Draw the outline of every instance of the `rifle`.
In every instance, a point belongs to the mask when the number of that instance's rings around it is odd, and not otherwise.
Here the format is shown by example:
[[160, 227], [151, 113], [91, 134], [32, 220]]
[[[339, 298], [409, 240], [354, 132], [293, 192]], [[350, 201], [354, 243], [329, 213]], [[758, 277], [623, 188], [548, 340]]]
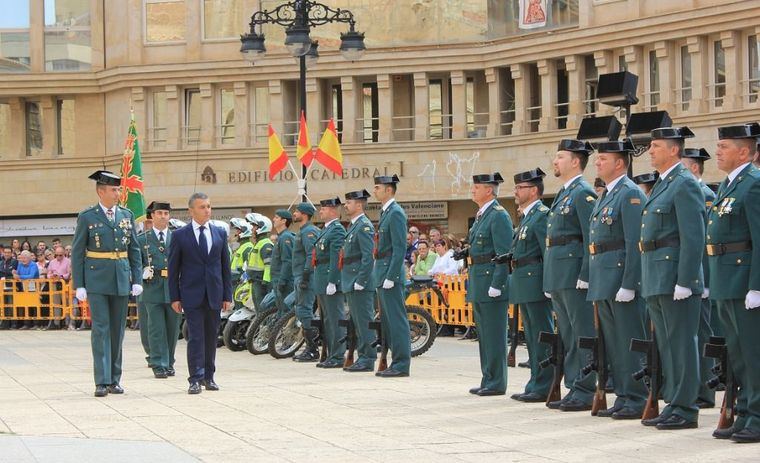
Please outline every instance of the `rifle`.
[[554, 369], [554, 373], [552, 382], [546, 403], [561, 400], [561, 385], [564, 374], [564, 349], [561, 336], [558, 329], [557, 333], [547, 332], [543, 331], [539, 333], [539, 342], [551, 345], [550, 357], [540, 361], [539, 366], [543, 368], [553, 365]]
[[383, 371], [388, 367], [387, 357], [388, 353], [388, 347], [386, 338], [383, 334], [381, 315], [382, 309], [379, 300], [379, 296], [375, 295], [375, 302], [378, 317], [377, 321], [369, 321], [369, 328], [375, 330], [377, 334], [376, 340], [372, 343], [372, 347], [379, 349], [381, 353], [380, 359], [377, 370], [378, 372]]
[[327, 358], [327, 343], [325, 342], [324, 331], [324, 314], [323, 310], [317, 299], [314, 303], [317, 305], [318, 311], [320, 318], [311, 320], [311, 326], [317, 328], [319, 334], [318, 338], [321, 340], [320, 355], [320, 362], [324, 362]]
[[355, 360], [354, 355], [356, 348], [357, 341], [355, 329], [351, 318], [339, 320], [338, 324], [342, 327], [346, 327], [346, 335], [338, 342], [344, 343], [345, 341], [347, 348], [347, 354], [344, 363], [344, 368], [347, 368], [353, 365]]
[[656, 341], [656, 335], [653, 324], [651, 327], [651, 340], [631, 339], [630, 351], [646, 353], [646, 366], [632, 375], [633, 379], [638, 381], [643, 379], [649, 385], [649, 395], [642, 416], [642, 420], [656, 418], [659, 414], [659, 399], [662, 383], [660, 359]]
[[711, 371], [716, 375], [706, 382], [707, 386], [712, 389], [716, 389], [721, 384], [725, 384], [725, 393], [718, 422], [717, 429], [725, 429], [731, 427], [734, 421], [736, 399], [737, 397], [737, 385], [735, 381], [731, 370], [725, 338], [721, 337], [711, 336], [708, 343], [705, 344], [703, 354], [706, 357], [718, 360]]
[[513, 314], [511, 326], [509, 328], [511, 331], [510, 342], [510, 346], [507, 358], [507, 363], [508, 367], [515, 367], [516, 363], [516, 351], [518, 343], [519, 333], [519, 325], [520, 309], [518, 304], [513, 304]]
[[591, 410], [592, 416], [596, 416], [600, 410], [607, 409], [606, 394], [606, 385], [609, 374], [605, 352], [605, 342], [599, 316], [599, 310], [597, 302], [594, 302], [594, 320], [597, 336], [593, 338], [589, 337], [579, 337], [578, 344], [578, 348], [591, 350], [592, 354], [591, 363], [582, 368], [581, 372], [584, 376], [589, 374], [593, 371], [597, 371], [597, 383]]

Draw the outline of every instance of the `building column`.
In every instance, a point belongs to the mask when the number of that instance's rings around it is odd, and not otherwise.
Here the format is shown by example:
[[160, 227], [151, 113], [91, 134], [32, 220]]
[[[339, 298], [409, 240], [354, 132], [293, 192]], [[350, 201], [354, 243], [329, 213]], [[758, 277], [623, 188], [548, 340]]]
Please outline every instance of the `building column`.
[[414, 98], [414, 140], [424, 140], [428, 139], [429, 131], [429, 90], [428, 75], [424, 72], [418, 72], [413, 74]]
[[185, 0], [186, 23], [185, 42], [185, 54], [187, 62], [201, 61], [201, 38], [203, 34], [201, 16], [201, 8], [200, 3], [195, 0]]
[[710, 94], [707, 85], [709, 81], [708, 76], [709, 71], [707, 45], [706, 37], [700, 36], [687, 37], [687, 45], [691, 63], [691, 98], [688, 102], [688, 115], [694, 115], [701, 114], [708, 111], [709, 104], [708, 99]]
[[724, 110], [729, 110], [740, 109], [742, 106], [742, 86], [741, 81], [744, 77], [743, 68], [743, 60], [741, 54], [742, 47], [740, 46], [741, 40], [741, 34], [737, 31], [726, 31], [721, 33], [720, 38], [721, 44], [724, 50], [726, 75], [725, 93], [722, 106]]
[[488, 99], [489, 103], [488, 110], [488, 116], [489, 120], [486, 132], [486, 137], [495, 137], [501, 135], [501, 120], [502, 102], [501, 85], [503, 84], [499, 68], [485, 68], [485, 77], [488, 88]]
[[237, 148], [243, 148], [250, 145], [250, 138], [251, 128], [248, 122], [252, 120], [250, 113], [250, 102], [248, 86], [248, 82], [235, 82], [233, 85], [234, 103], [235, 119], [235, 142], [234, 146]]
[[[320, 99], [320, 87], [316, 78], [308, 77], [306, 79], [307, 121], [307, 125], [310, 129], [310, 141], [316, 145], [319, 141], [322, 135], [323, 130], [321, 121], [324, 117], [322, 106]], [[296, 121], [300, 121], [300, 109], [297, 113]], [[296, 126], [296, 133], [298, 130], [298, 126]]]
[[381, 74], [377, 76], [378, 100], [378, 114], [379, 122], [378, 142], [385, 143], [392, 141], [392, 101], [393, 95], [391, 83], [391, 76], [388, 74]]
[[541, 117], [539, 121], [539, 131], [542, 132], [553, 130], [557, 128], [557, 120], [558, 110], [557, 106], [558, 98], [558, 91], [557, 68], [555, 60], [539, 60], [537, 63], [538, 73], [540, 77], [541, 85]]
[[461, 139], [467, 137], [466, 98], [466, 79], [463, 71], [453, 71], [450, 73], [452, 109], [451, 107], [452, 117], [452, 139]]
[[58, 156], [58, 137], [57, 112], [57, 102], [55, 96], [46, 95], [40, 96], [40, 106], [41, 126], [43, 141], [43, 146], [41, 154], [42, 158], [50, 158]]
[[[284, 133], [284, 101], [282, 91], [282, 80], [268, 80], [269, 102], [269, 112], [270, 120], [269, 122], [276, 133], [278, 133], [281, 138]], [[256, 121], [257, 123], [261, 123], [263, 121]]]
[[[105, 42], [104, 21], [91, 21], [90, 25], [91, 31], [91, 70], [97, 71], [105, 69], [105, 51], [104, 46]], [[104, 13], [103, 1], [99, 0], [89, 0], [89, 5], [91, 13], [91, 18], [103, 18]]]
[[142, 64], [143, 44], [146, 38], [143, 34], [144, 14], [144, 9], [143, 0], [128, 0], [129, 4], [128, 11], [137, 12], [141, 12], [138, 14], [128, 14], [126, 20], [128, 24], [128, 43], [124, 45], [128, 48], [128, 62], [132, 65], [138, 65]]
[[361, 93], [361, 88], [353, 77], [349, 76], [342, 76], [340, 80], [343, 107], [342, 136], [342, 143], [355, 143], [357, 138], [357, 129], [356, 122], [359, 106], [358, 101], [358, 97]]
[[8, 132], [10, 134], [18, 134], [18, 136], [11, 136], [7, 138], [9, 159], [21, 159], [25, 157], [26, 153], [26, 122], [25, 99], [17, 97], [8, 98], [10, 113]]
[[585, 95], [585, 73], [586, 73], [584, 57], [579, 55], [570, 55], [565, 58], [565, 66], [568, 73], [568, 106], [567, 129], [574, 129], [578, 128], [585, 114], [585, 107], [583, 102]]
[[676, 99], [674, 90], [677, 86], [675, 76], [675, 55], [672, 42], [666, 41], [659, 41], [654, 44], [659, 73], [659, 98], [660, 102], [657, 109], [666, 111], [671, 115], [676, 114], [676, 108], [675, 103]]
[[29, 4], [29, 18], [30, 22], [29, 37], [30, 64], [31, 72], [44, 72], [45, 68], [44, 43], [44, 5], [43, 1], [30, 1]]
[[[604, 74], [612, 73], [615, 69], [614, 56], [611, 51], [596, 51], [594, 54], [595, 66], [597, 70], [597, 76], [600, 76]], [[598, 117], [612, 115], [614, 111], [611, 106], [601, 104], [597, 102], [596, 104], [597, 108], [596, 115]]]
[[510, 69], [515, 88], [515, 114], [511, 134], [516, 135], [528, 132], [527, 125], [527, 107], [530, 100], [530, 84], [527, 77], [529, 73], [527, 64], [510, 65]]
[[199, 141], [199, 149], [210, 149], [216, 147], [216, 130], [217, 120], [214, 101], [214, 88], [212, 84], [208, 83], [204, 83], [199, 85], [201, 101], [201, 123]]
[[644, 89], [644, 75], [645, 71], [643, 51], [641, 46], [628, 46], [624, 48], [625, 60], [627, 64], [629, 72], [638, 76], [638, 82], [636, 91], [636, 95], [640, 102], [631, 106], [631, 113], [642, 112], [645, 104]]
[[178, 97], [180, 90], [176, 85], [167, 85], [164, 89], [167, 95], [167, 113], [168, 117], [166, 131], [166, 151], [175, 151], [181, 149], [181, 143], [180, 128], [183, 123], [183, 116], [180, 111], [180, 100]]
[[147, 116], [145, 96], [145, 89], [142, 87], [131, 87], [130, 102], [130, 109], [134, 112], [135, 122], [138, 138], [138, 144], [143, 150], [147, 150], [147, 145], [146, 141], [150, 136], [147, 127]]

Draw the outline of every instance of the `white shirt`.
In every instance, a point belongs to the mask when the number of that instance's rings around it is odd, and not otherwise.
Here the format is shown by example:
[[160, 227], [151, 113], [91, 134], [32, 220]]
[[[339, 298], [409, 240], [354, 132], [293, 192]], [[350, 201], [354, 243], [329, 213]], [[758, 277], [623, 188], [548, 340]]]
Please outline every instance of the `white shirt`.
[[660, 178], [664, 178], [674, 169], [681, 164], [680, 163], [680, 162], [675, 164], [665, 171], [659, 174], [659, 176]]
[[459, 262], [453, 259], [453, 250], [449, 250], [442, 256], [439, 254], [435, 262], [430, 269], [428, 273], [430, 275], [440, 274], [455, 275], [459, 273]]
[[365, 215], [366, 214], [362, 213], [351, 219], [351, 224], [353, 224], [357, 222], [361, 217]]
[[542, 201], [538, 200], [538, 199], [522, 209], [522, 211], [523, 217], [527, 216], [530, 211], [539, 203]]
[[333, 222], [337, 221], [339, 219], [333, 219], [327, 222], [326, 222], [323, 229], [325, 229], [330, 226]]
[[114, 220], [115, 218], [115, 214], [116, 206], [112, 206], [110, 209], [104, 206], [103, 204], [99, 203], [100, 206], [103, 211], [106, 215], [107, 218], [109, 209], [113, 214]]
[[563, 186], [563, 188], [567, 189], [575, 180], [583, 176], [580, 174], [567, 181]]
[[729, 184], [738, 176], [740, 172], [746, 168], [750, 163], [751, 162], [746, 162], [748, 163], [743, 164], [728, 174]]
[[392, 198], [387, 201], [387, 202], [383, 204], [382, 209], [383, 212], [387, 210], [390, 205], [395, 201], [395, 198]]
[[608, 193], [612, 191], [615, 186], [627, 175], [625, 174], [624, 174], [607, 184], [606, 187]]
[[496, 199], [492, 199], [482, 206], [478, 211], [476, 217], [477, 217], [481, 216], [490, 205], [496, 201]]
[[[211, 253], [210, 252], [212, 245], [212, 238], [210, 230], [210, 225], [208, 221], [204, 226], [205, 227], [204, 234], [206, 238], [207, 246], [207, 253]], [[201, 225], [196, 222], [197, 221], [192, 220], [192, 224], [193, 230], [196, 240], [199, 244], [200, 228]]]
[[168, 234], [168, 228], [163, 230], [159, 230], [155, 227], [152, 229], [155, 234], [157, 239], [160, 241], [159, 232], [162, 232], [164, 240], [165, 242]]

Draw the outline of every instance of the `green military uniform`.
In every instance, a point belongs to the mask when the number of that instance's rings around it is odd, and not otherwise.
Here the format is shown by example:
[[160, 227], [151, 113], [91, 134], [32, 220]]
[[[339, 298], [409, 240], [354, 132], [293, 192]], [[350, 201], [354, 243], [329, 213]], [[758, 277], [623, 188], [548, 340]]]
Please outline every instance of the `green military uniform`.
[[[472, 304], [476, 328], [479, 336], [479, 352], [482, 377], [479, 390], [472, 392], [481, 395], [500, 395], [506, 391], [507, 381], [506, 348], [509, 290], [507, 266], [495, 264], [492, 260], [495, 256], [507, 253], [511, 246], [513, 225], [509, 215], [495, 198], [481, 207], [468, 234], [469, 250], [469, 283], [466, 298]], [[473, 175], [473, 183], [497, 185], [503, 182], [500, 173]], [[491, 295], [492, 289], [497, 291], [499, 295]]]
[[[588, 283], [589, 275], [588, 265], [589, 257], [587, 245], [589, 236], [589, 220], [596, 198], [593, 188], [580, 175], [560, 189], [551, 206], [547, 226], [547, 237], [544, 267], [544, 292], [550, 294], [557, 319], [558, 328], [565, 351], [564, 371], [565, 385], [570, 391], [561, 401], [563, 406], [567, 403], [590, 405], [595, 391], [596, 373], [582, 376], [581, 370], [586, 364], [586, 356], [582, 355], [578, 347], [578, 337], [595, 337], [592, 304], [587, 301], [587, 289], [577, 289], [578, 280]], [[576, 140], [563, 140], [559, 145], [558, 151], [568, 151], [587, 156], [591, 154], [591, 146]], [[557, 408], [561, 405], [552, 403], [551, 407]]]
[[[518, 400], [543, 401], [548, 397], [553, 375], [550, 368], [540, 368], [539, 363], [550, 356], [550, 346], [538, 342], [540, 332], [554, 332], [551, 302], [543, 293], [543, 261], [549, 209], [540, 200], [536, 200], [523, 215], [512, 241], [512, 272], [509, 288], [509, 299], [512, 304], [519, 304], [528, 352], [531, 375], [523, 393], [512, 397]], [[541, 184], [544, 173], [540, 168], [514, 175], [515, 185], [526, 182]]]
[[[373, 281], [376, 285], [381, 311], [382, 334], [391, 353], [392, 362], [389, 367], [390, 373], [386, 371], [375, 373], [380, 376], [403, 376], [409, 374], [411, 359], [411, 344], [409, 322], [407, 317], [404, 299], [404, 291], [405, 277], [404, 260], [406, 252], [407, 218], [403, 208], [393, 199], [389, 199], [383, 206], [375, 237], [375, 263], [373, 271]], [[396, 184], [400, 181], [397, 175], [375, 177], [374, 182], [381, 185]], [[393, 282], [393, 287], [387, 289], [383, 288], [385, 280]]]
[[[136, 299], [138, 321], [141, 344], [146, 355], [145, 359], [149, 367], [153, 367], [150, 360], [149, 331], [149, 317], [145, 302], [143, 300], [143, 296], [139, 295]], [[141, 243], [144, 238], [145, 232], [140, 231], [137, 235], [138, 243]]]
[[[641, 226], [642, 209], [647, 197], [632, 181], [624, 175], [606, 187], [605, 193], [597, 202], [591, 214], [589, 248], [589, 280], [588, 300], [596, 303], [608, 361], [614, 380], [615, 403], [603, 415], [626, 419], [640, 418], [648, 395], [648, 391], [644, 382], [634, 380], [632, 375], [639, 370], [644, 360], [642, 353], [630, 351], [631, 339], [647, 339], [645, 304], [641, 296], [641, 256], [638, 248]], [[624, 156], [629, 156], [633, 149], [632, 145], [614, 141], [600, 143], [597, 148], [599, 153], [619, 153]]]
[[258, 240], [254, 243], [248, 256], [247, 267], [247, 274], [252, 285], [253, 295], [253, 299], [255, 307], [260, 308], [264, 297], [270, 291], [271, 271], [271, 262], [274, 245], [271, 240], [263, 233], [258, 235]]
[[[295, 239], [294, 233], [285, 228], [278, 236], [277, 242], [272, 253], [271, 264], [271, 282], [275, 297], [275, 303], [280, 314], [286, 313], [289, 309], [284, 299], [293, 291], [293, 281], [292, 260], [293, 246]], [[275, 213], [282, 218], [290, 220], [293, 216], [286, 210], [279, 210]]]
[[[704, 198], [698, 181], [678, 162], [671, 169], [661, 172], [644, 207], [642, 218], [640, 249], [642, 253], [642, 294], [646, 299], [657, 340], [664, 380], [663, 397], [667, 405], [656, 420], [649, 423], [665, 429], [674, 419], [696, 424], [698, 414], [696, 402], [699, 385], [699, 356], [697, 339], [703, 283], [701, 267], [704, 242]], [[653, 139], [682, 139], [693, 135], [686, 127], [657, 129], [652, 132]], [[676, 286], [691, 290], [691, 296], [680, 300], [673, 300]]]
[[[346, 344], [341, 342], [345, 335], [345, 328], [339, 326], [339, 321], [345, 318], [344, 296], [341, 290], [340, 270], [338, 266], [339, 262], [339, 254], [345, 241], [346, 231], [339, 219], [334, 219], [322, 229], [315, 243], [313, 260], [314, 268], [314, 287], [322, 313], [323, 339], [327, 348], [327, 356], [324, 362], [318, 363], [318, 367], [330, 368], [343, 366]], [[320, 201], [321, 207], [340, 207], [341, 203], [339, 198]], [[328, 294], [328, 285], [335, 290], [333, 294]]]
[[[377, 350], [371, 346], [374, 339], [373, 333], [369, 326], [374, 316], [374, 303], [375, 293], [372, 280], [373, 258], [373, 238], [375, 230], [373, 225], [366, 215], [362, 214], [352, 220], [347, 232], [342, 251], [342, 258], [341, 281], [351, 319], [357, 338], [356, 348], [358, 357], [353, 366], [347, 369], [354, 371], [372, 371], [377, 357]], [[357, 192], [352, 192], [345, 195], [346, 199], [365, 199], [370, 196], [365, 190]], [[356, 285], [362, 288], [357, 289]]]
[[[760, 356], [760, 343], [757, 339], [760, 328], [760, 307], [747, 309], [757, 304], [760, 290], [760, 199], [760, 169], [748, 163], [737, 168], [738, 172], [730, 182], [728, 178], [721, 183], [708, 217], [706, 241], [710, 274], [710, 297], [717, 302], [719, 318], [724, 329], [729, 358], [735, 379], [740, 386], [736, 409], [736, 419], [731, 429], [735, 433], [730, 438], [744, 442], [756, 442], [760, 437], [760, 371], [757, 367]], [[750, 138], [753, 132], [744, 126], [719, 128], [719, 139]]]
[[[319, 359], [316, 350], [316, 340], [318, 333], [316, 329], [311, 326], [315, 296], [311, 263], [312, 251], [317, 238], [320, 232], [318, 228], [310, 222], [306, 222], [295, 235], [292, 254], [292, 270], [294, 279], [295, 295], [295, 313], [303, 328], [307, 346], [306, 350], [300, 355], [294, 357], [294, 361], [314, 361]], [[301, 203], [296, 207], [301, 212], [312, 216], [315, 212], [314, 206], [308, 203]], [[316, 353], [317, 358], [313, 358]]]
[[[122, 344], [126, 320], [128, 300], [132, 285], [141, 283], [141, 258], [139, 245], [137, 241], [133, 214], [127, 209], [116, 206], [112, 208], [114, 219], [110, 220], [102, 206], [98, 204], [83, 211], [78, 215], [72, 246], [72, 275], [74, 288], [86, 288], [92, 322], [91, 342], [95, 384], [99, 386], [118, 385], [121, 379], [122, 367]], [[118, 185], [121, 178], [108, 172], [98, 171], [90, 177], [103, 184]]]

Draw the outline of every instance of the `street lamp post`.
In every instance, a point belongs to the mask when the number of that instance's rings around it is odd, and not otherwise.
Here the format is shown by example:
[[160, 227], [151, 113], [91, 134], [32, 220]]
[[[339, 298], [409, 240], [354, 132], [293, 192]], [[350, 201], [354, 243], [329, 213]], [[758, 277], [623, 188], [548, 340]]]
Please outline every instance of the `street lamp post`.
[[[315, 63], [318, 57], [317, 42], [312, 40], [309, 34], [312, 28], [329, 23], [347, 23], [350, 29], [341, 35], [340, 51], [344, 58], [351, 61], [359, 60], [365, 52], [364, 34], [356, 31], [354, 15], [351, 11], [343, 9], [335, 9], [323, 4], [309, 0], [294, 0], [280, 5], [270, 10], [262, 10], [254, 12], [251, 18], [249, 33], [241, 35], [241, 52], [245, 60], [254, 64], [266, 54], [265, 38], [261, 28], [266, 24], [276, 24], [285, 28], [286, 32], [285, 44], [291, 55], [298, 59], [300, 75], [299, 83], [300, 95], [300, 109], [306, 117], [306, 66], [311, 62]], [[299, 191], [306, 202], [306, 166], [302, 165], [302, 178], [299, 182]]]

